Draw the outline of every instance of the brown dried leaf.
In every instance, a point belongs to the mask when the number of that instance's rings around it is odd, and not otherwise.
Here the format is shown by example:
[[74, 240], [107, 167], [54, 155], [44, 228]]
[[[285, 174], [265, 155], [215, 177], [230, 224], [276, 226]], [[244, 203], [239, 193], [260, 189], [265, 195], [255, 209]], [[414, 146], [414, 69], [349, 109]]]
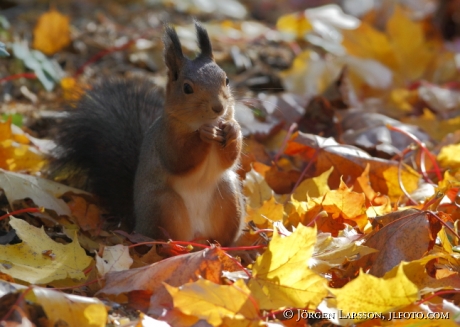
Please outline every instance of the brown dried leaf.
[[435, 237], [441, 226], [435, 226], [431, 223], [427, 212], [414, 209], [409, 209], [402, 211], [396, 212], [377, 218], [376, 222], [383, 224], [383, 227], [372, 232], [364, 244], [364, 245], [380, 251], [365, 257], [357, 262], [357, 265], [361, 267], [367, 267], [371, 266], [370, 273], [381, 278], [387, 272], [392, 269], [402, 261], [409, 261], [421, 259], [434, 245]]
[[178, 287], [186, 283], [192, 282], [197, 280], [199, 276], [215, 283], [219, 283], [225, 261], [230, 259], [221, 253], [223, 251], [218, 248], [212, 248], [192, 253], [169, 258], [148, 266], [133, 269], [126, 271], [110, 273], [106, 275], [106, 285], [99, 293], [116, 295], [126, 293], [129, 297], [131, 304], [140, 310], [147, 311], [152, 314], [157, 314], [161, 313], [162, 308], [172, 308], [172, 301], [171, 297], [164, 287], [164, 283], [173, 286]]

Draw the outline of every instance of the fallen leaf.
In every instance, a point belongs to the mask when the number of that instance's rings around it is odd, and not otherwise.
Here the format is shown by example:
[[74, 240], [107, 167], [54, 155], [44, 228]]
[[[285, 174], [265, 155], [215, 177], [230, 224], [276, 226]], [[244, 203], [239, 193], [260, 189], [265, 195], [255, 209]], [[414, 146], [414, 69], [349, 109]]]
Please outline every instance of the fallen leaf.
[[276, 25], [277, 29], [285, 33], [293, 34], [296, 38], [300, 39], [304, 38], [305, 34], [312, 30], [312, 26], [306, 16], [302, 13], [294, 13], [292, 14], [284, 15], [279, 18]]
[[218, 248], [213, 248], [192, 253], [173, 257], [166, 259], [148, 266], [132, 269], [125, 271], [108, 273], [106, 276], [106, 285], [98, 292], [107, 295], [116, 295], [125, 293], [129, 296], [131, 304], [138, 309], [154, 314], [161, 314], [162, 308], [172, 308], [172, 300], [165, 288], [165, 283], [171, 286], [177, 287], [190, 282], [196, 281], [200, 276], [214, 283], [219, 283], [223, 265], [222, 261], [224, 257], [218, 254], [223, 251]]
[[267, 249], [256, 261], [253, 266], [253, 276], [249, 281], [248, 286], [254, 296], [257, 300], [261, 309], [277, 309], [283, 307], [296, 307], [300, 308], [309, 307], [316, 307], [327, 294], [325, 286], [325, 280], [307, 267], [307, 262], [311, 258], [316, 240], [316, 229], [299, 225], [297, 229], [288, 237], [283, 237], [275, 232], [273, 237]]
[[445, 168], [455, 169], [459, 169], [460, 167], [460, 159], [458, 155], [457, 155], [460, 151], [460, 144], [451, 144], [453, 145], [449, 145], [442, 147], [440, 152], [438, 155], [437, 159], [438, 159], [441, 166]]
[[351, 110], [341, 114], [342, 118], [341, 125], [345, 132], [341, 136], [341, 140], [348, 144], [353, 145], [365, 150], [373, 156], [383, 158], [391, 158], [403, 151], [411, 145], [413, 140], [405, 135], [395, 131], [389, 130], [388, 125], [396, 127], [415, 136], [419, 140], [427, 144], [432, 143], [431, 138], [422, 130], [416, 126], [402, 123], [399, 121], [378, 113], [367, 112], [360, 110]]
[[83, 95], [85, 91], [88, 87], [87, 85], [79, 85], [76, 79], [72, 77], [65, 77], [60, 80], [60, 84], [62, 88], [64, 93], [63, 95], [64, 99], [70, 102], [79, 100]]
[[332, 237], [330, 233], [319, 233], [317, 237], [317, 242], [315, 245], [314, 253], [309, 263], [310, 268], [317, 273], [326, 273], [330, 268], [337, 267], [345, 263], [353, 261], [369, 254], [377, 252], [376, 250], [366, 246], [357, 244], [355, 241], [360, 237], [350, 226], [348, 229], [341, 231], [337, 237]]
[[356, 180], [354, 189], [358, 192], [361, 190], [365, 195], [370, 204], [377, 206], [383, 206], [387, 210], [391, 209], [390, 206], [390, 201], [388, 197], [379, 193], [377, 193], [373, 190], [369, 179], [369, 175], [370, 165], [366, 165], [366, 167], [362, 174]]
[[40, 153], [37, 149], [30, 145], [30, 139], [18, 127], [11, 124], [11, 118], [4, 122], [0, 122], [0, 168], [15, 171], [28, 171], [34, 174], [44, 167], [46, 161], [42, 153]]
[[328, 181], [329, 177], [334, 169], [334, 167], [329, 167], [331, 168], [327, 170], [320, 175], [306, 180], [302, 181], [295, 190], [292, 196], [295, 200], [300, 201], [307, 201], [307, 195], [310, 197], [318, 197], [322, 196], [327, 193], [330, 189], [328, 185]]
[[[383, 313], [406, 306], [419, 299], [418, 289], [406, 276], [401, 266], [399, 266], [396, 275], [387, 279], [375, 277], [365, 273], [361, 270], [359, 276], [340, 289], [329, 288], [329, 291], [337, 298], [337, 308], [343, 311], [341, 316], [346, 316], [355, 313]], [[357, 317], [354, 321], [365, 320], [365, 316], [361, 318]]]
[[102, 219], [102, 215], [99, 208], [93, 203], [87, 202], [85, 198], [81, 196], [73, 194], [69, 194], [70, 200], [67, 204], [71, 211], [71, 214], [80, 228], [85, 231], [99, 231], [103, 223]]
[[265, 201], [260, 208], [254, 209], [250, 207], [247, 208], [247, 216], [246, 221], [253, 220], [255, 224], [260, 225], [265, 225], [269, 221], [276, 221], [283, 220], [284, 209], [282, 204], [277, 203], [273, 195], [269, 200]]
[[342, 181], [338, 189], [339, 190], [333, 190], [326, 193], [322, 202], [323, 209], [334, 219], [341, 217], [343, 218], [343, 222], [357, 225], [362, 232], [366, 224], [367, 224], [368, 220], [366, 213], [365, 200], [365, 195], [362, 193], [358, 193], [354, 192], [349, 188]]
[[287, 194], [291, 192], [294, 186], [298, 180], [300, 176], [300, 172], [296, 170], [290, 170], [286, 171], [279, 169], [276, 165], [272, 165], [269, 170], [265, 174], [265, 179], [267, 183], [274, 192], [278, 194]]
[[87, 192], [63, 185], [49, 180], [28, 175], [10, 172], [0, 169], [0, 186], [4, 191], [9, 203], [13, 207], [13, 201], [29, 198], [38, 206], [53, 210], [59, 215], [71, 216], [71, 211], [65, 202], [57, 198], [68, 192], [88, 194]]
[[64, 324], [67, 326], [76, 326], [101, 327], [106, 326], [108, 314], [105, 305], [98, 299], [70, 294], [66, 294], [60, 291], [38, 287], [34, 287], [31, 293], [27, 294], [26, 299], [34, 303], [40, 304], [46, 314], [49, 326], [55, 326]]
[[340, 146], [333, 138], [326, 139], [319, 136], [298, 132], [288, 143], [285, 153], [291, 155], [299, 154], [307, 161], [316, 160], [316, 173], [319, 174], [330, 169], [331, 165], [335, 168], [329, 179], [329, 186], [336, 189], [340, 184], [342, 176], [344, 180], [356, 180], [363, 172], [368, 164], [370, 165], [370, 181], [374, 190], [383, 194], [387, 194], [392, 201], [397, 201], [404, 193], [400, 186], [400, 182], [409, 193], [416, 190], [420, 176], [406, 164], [400, 167], [399, 162], [380, 159], [372, 157], [363, 151], [352, 146]]
[[391, 213], [375, 219], [375, 223], [381, 222], [384, 226], [371, 233], [364, 244], [379, 251], [364, 258], [358, 261], [359, 267], [371, 267], [369, 273], [376, 276], [382, 276], [402, 261], [410, 261], [419, 259], [434, 246], [435, 237], [432, 236], [437, 234], [438, 230], [432, 231], [428, 213], [414, 209], [407, 209], [407, 210]]
[[433, 45], [429, 46], [425, 38], [424, 31], [423, 22], [417, 22], [413, 20], [403, 11], [399, 5], [395, 6], [394, 11], [387, 23], [386, 29], [392, 45], [394, 54], [398, 63], [396, 71], [398, 75], [403, 76], [406, 81], [412, 81], [420, 78], [426, 69], [433, 56]]
[[387, 66], [394, 69], [397, 65], [397, 59], [393, 52], [393, 48], [387, 36], [383, 33], [374, 28], [369, 24], [362, 21], [358, 28], [351, 30], [346, 30], [342, 31], [343, 38], [342, 45], [347, 49], [348, 53], [354, 56], [367, 59], [372, 58], [377, 60]]
[[70, 44], [70, 36], [69, 17], [62, 14], [54, 9], [51, 10], [41, 15], [34, 29], [34, 38], [33, 47], [38, 50], [39, 50], [48, 55], [51, 55], [59, 51]]
[[[89, 266], [92, 261], [91, 257], [87, 256], [84, 249], [80, 247], [75, 234], [72, 243], [66, 244], [57, 243], [51, 239], [45, 234], [44, 230], [30, 225], [22, 220], [11, 217], [10, 224], [16, 231], [17, 235], [22, 239], [22, 243], [11, 245], [0, 245], [0, 261], [4, 264], [0, 266], [0, 272], [8, 273], [16, 279], [35, 284], [45, 284], [53, 281], [68, 278], [81, 279], [86, 278], [83, 270]], [[41, 254], [52, 249], [54, 256], [54, 260]]]
[[243, 182], [244, 189], [243, 187], [244, 194], [247, 199], [247, 204], [251, 207], [255, 208], [259, 208], [264, 202], [270, 199], [273, 195], [273, 191], [268, 185], [264, 177], [253, 168], [251, 171], [246, 174], [246, 178]]
[[251, 296], [250, 291], [242, 280], [237, 281], [231, 285], [219, 285], [207, 280], [199, 279], [195, 282], [186, 284], [178, 288], [167, 285], [164, 285], [174, 301], [174, 307], [180, 309], [184, 314], [196, 316], [206, 321], [213, 326], [259, 326], [261, 323], [259, 316], [258, 309], [250, 298]]
[[[417, 286], [421, 294], [425, 294], [438, 291], [438, 290], [454, 288], [456, 289], [460, 287], [460, 277], [458, 272], [450, 269], [448, 275], [441, 277], [433, 277], [428, 274], [426, 270], [426, 266], [430, 261], [444, 259], [444, 261], [448, 261], [449, 259], [447, 254], [443, 253], [438, 253], [425, 256], [419, 259], [408, 262], [404, 261], [400, 263], [400, 265], [395, 267], [384, 275], [385, 279], [391, 278], [395, 276], [400, 268], [401, 267], [408, 279]], [[447, 266], [452, 266], [452, 263], [447, 262]], [[453, 257], [451, 260], [458, 264], [458, 260], [453, 260]]]
[[118, 244], [117, 245], [104, 247], [102, 256], [101, 258], [97, 252], [96, 257], [96, 266], [98, 270], [99, 276], [105, 276], [109, 272], [121, 271], [128, 270], [132, 264], [133, 260], [130, 256], [129, 251], [129, 247]]

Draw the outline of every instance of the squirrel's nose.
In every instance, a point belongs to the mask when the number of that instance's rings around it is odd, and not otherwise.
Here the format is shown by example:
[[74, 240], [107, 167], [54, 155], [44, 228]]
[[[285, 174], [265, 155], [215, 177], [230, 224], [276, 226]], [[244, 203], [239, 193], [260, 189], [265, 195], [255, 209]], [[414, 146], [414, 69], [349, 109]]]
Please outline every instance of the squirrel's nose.
[[221, 113], [224, 109], [222, 104], [216, 104], [212, 106], [212, 110], [216, 113]]

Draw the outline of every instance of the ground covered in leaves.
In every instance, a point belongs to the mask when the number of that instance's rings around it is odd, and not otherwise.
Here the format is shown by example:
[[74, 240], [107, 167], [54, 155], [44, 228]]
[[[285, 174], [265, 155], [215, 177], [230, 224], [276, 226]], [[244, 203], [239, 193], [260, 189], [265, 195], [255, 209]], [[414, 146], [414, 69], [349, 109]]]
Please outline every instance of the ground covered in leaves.
[[[100, 326], [111, 325], [194, 326], [348, 326], [457, 326], [460, 321], [459, 189], [460, 185], [460, 29], [454, 18], [460, 14], [459, 1], [388, 1], [378, 7], [371, 1], [342, 1], [342, 8], [329, 1], [313, 1], [316, 8], [305, 8], [295, 1], [99, 1], [72, 1], [6, 1], [0, 4], [0, 82], [0, 190], [0, 319], [2, 326]], [[53, 131], [67, 102], [79, 98], [91, 85], [111, 76], [149, 78], [163, 88], [166, 76], [162, 56], [162, 21], [173, 23], [189, 56], [197, 51], [192, 16], [204, 22], [212, 41], [216, 60], [227, 73], [236, 99], [236, 116], [246, 137], [240, 173], [246, 198], [247, 228], [236, 248], [176, 241], [151, 243], [120, 231], [107, 231], [106, 224], [111, 219], [90, 193], [47, 179], [46, 162], [53, 145]], [[260, 253], [255, 262], [246, 266], [238, 259], [245, 250]]]

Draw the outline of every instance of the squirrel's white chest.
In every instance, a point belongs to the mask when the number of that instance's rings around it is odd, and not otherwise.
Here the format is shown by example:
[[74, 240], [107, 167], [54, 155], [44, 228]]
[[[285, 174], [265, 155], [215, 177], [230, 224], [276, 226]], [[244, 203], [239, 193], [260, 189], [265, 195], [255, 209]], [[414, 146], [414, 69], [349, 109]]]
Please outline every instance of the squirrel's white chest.
[[208, 221], [213, 218], [211, 215], [213, 200], [218, 191], [218, 185], [225, 171], [221, 165], [217, 145], [213, 145], [210, 152], [207, 157], [198, 168], [188, 175], [179, 177], [172, 185], [175, 191], [180, 195], [187, 210], [192, 228], [193, 228], [192, 237], [196, 237], [200, 235], [211, 235], [211, 225]]

